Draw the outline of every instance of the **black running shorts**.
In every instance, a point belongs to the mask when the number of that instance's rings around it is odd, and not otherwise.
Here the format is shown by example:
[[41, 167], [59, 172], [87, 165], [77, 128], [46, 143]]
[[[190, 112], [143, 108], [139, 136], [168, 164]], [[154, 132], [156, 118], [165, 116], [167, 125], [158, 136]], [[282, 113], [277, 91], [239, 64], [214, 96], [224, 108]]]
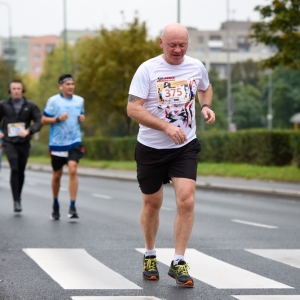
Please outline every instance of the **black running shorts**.
[[137, 163], [137, 177], [142, 193], [147, 194], [152, 194], [156, 192], [160, 189], [162, 184], [170, 183], [171, 177], [195, 179], [196, 181], [197, 173], [198, 155], [201, 150], [201, 146], [197, 138], [196, 138], [183, 147], [172, 149], [155, 149], [144, 145], [138, 142], [135, 149], [135, 159]]
[[68, 157], [62, 157], [54, 155], [51, 155], [51, 164], [54, 171], [57, 171], [63, 168], [63, 166], [69, 162], [70, 161], [75, 161], [78, 163], [81, 158], [83, 157], [84, 151], [82, 146], [80, 145], [78, 145], [69, 150]]

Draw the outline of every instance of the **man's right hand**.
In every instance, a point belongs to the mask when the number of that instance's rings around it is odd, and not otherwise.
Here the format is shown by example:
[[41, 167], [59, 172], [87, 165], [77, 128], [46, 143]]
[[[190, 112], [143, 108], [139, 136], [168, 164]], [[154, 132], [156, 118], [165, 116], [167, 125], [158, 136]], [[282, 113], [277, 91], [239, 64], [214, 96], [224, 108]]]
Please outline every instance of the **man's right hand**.
[[183, 130], [178, 127], [174, 126], [170, 124], [168, 124], [165, 131], [168, 136], [171, 137], [175, 144], [179, 144], [177, 145], [184, 144], [186, 142], [187, 138]]
[[60, 121], [61, 122], [65, 121], [68, 117], [68, 113], [66, 112], [62, 113], [64, 114], [59, 115], [59, 117], [58, 117]]
[[4, 136], [4, 133], [1, 132], [0, 134], [0, 138], [1, 140]]

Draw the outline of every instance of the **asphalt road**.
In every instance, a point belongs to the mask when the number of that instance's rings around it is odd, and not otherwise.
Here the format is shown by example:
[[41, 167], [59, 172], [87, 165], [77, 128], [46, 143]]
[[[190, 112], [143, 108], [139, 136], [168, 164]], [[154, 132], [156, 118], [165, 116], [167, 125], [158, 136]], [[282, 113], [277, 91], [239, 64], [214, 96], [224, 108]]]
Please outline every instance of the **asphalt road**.
[[176, 210], [173, 190], [170, 185], [166, 186], [164, 192], [165, 197], [160, 216], [160, 227], [156, 245], [161, 280], [157, 282], [147, 282], [142, 279], [143, 238], [139, 222], [141, 207], [141, 195], [136, 182], [88, 177], [80, 177], [80, 183], [77, 207], [80, 218], [78, 222], [69, 222], [66, 216], [68, 211], [69, 199], [67, 190], [68, 184], [67, 175], [63, 176], [60, 198], [62, 219], [57, 222], [50, 220], [52, 199], [50, 186], [51, 174], [26, 170], [26, 183], [23, 193], [23, 213], [14, 215], [8, 179], [9, 169], [2, 169], [0, 175], [0, 299], [11, 300], [25, 299], [30, 300], [152, 300], [156, 299], [175, 300], [225, 300], [229, 299], [252, 300], [300, 300], [300, 201], [295, 200], [237, 193], [196, 190], [195, 224], [186, 255], [186, 259], [190, 266], [190, 274], [195, 278], [195, 287], [191, 289], [177, 288], [173, 280], [166, 275], [173, 255], [173, 223]]

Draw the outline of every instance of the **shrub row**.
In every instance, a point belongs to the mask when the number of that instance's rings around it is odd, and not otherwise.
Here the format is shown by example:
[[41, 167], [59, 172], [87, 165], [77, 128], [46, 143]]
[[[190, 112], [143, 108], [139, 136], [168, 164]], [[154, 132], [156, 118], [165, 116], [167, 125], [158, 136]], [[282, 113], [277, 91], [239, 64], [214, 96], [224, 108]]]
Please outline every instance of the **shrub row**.
[[[212, 162], [221, 162], [244, 163], [269, 166], [272, 165], [280, 166], [294, 164], [300, 167], [300, 131], [280, 131], [273, 130], [271, 131], [251, 130], [249, 131], [239, 131], [234, 133], [224, 132], [206, 132], [198, 134], [202, 149], [199, 155], [199, 161]], [[136, 143], [136, 137], [125, 137], [123, 138], [84, 138], [83, 142], [86, 149], [86, 153], [85, 157], [96, 160], [104, 160], [127, 161], [134, 160], [134, 151]], [[31, 155], [41, 155], [48, 152], [46, 145], [41, 145], [35, 142], [31, 150]]]

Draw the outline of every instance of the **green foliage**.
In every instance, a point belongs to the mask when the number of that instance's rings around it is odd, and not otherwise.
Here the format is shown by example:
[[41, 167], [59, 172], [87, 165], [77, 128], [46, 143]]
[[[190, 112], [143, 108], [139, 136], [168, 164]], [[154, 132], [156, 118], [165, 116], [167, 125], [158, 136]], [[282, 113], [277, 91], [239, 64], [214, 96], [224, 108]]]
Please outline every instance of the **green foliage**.
[[251, 131], [240, 131], [233, 133], [226, 133], [206, 134], [199, 137], [203, 149], [199, 157], [200, 161], [211, 162], [221, 162], [244, 163], [259, 165], [276, 165], [278, 166], [291, 164], [293, 157], [293, 153], [295, 154], [291, 140], [291, 132], [287, 131], [262, 131], [255, 130]]
[[[10, 66], [8, 61], [6, 61], [1, 58], [0, 59], [0, 101], [9, 97], [8, 93], [8, 89], [10, 81], [9, 75], [10, 71], [9, 70]], [[20, 79], [20, 77], [13, 68], [12, 71], [12, 79]]]
[[231, 79], [233, 83], [242, 83], [245, 85], [252, 85], [256, 87], [257, 87], [261, 77], [263, 73], [263, 71], [260, 66], [259, 63], [253, 61], [249, 59], [250, 60], [248, 60], [244, 62], [238, 62], [234, 64], [233, 64], [231, 72]]
[[277, 66], [285, 66], [289, 68], [298, 69], [300, 68], [300, 34], [299, 30], [300, 22], [300, 11], [299, 7], [300, 5], [299, 0], [273, 0], [270, 5], [262, 6], [258, 6], [254, 9], [259, 12], [261, 17], [264, 21], [253, 24], [252, 28], [255, 32], [250, 36], [256, 39], [257, 42], [265, 44], [276, 49], [278, 51], [272, 57], [264, 61], [264, 66], [270, 68], [274, 68]]
[[90, 159], [97, 160], [104, 160], [125, 161], [129, 161], [134, 160], [134, 151], [136, 143], [136, 138], [127, 138], [129, 137], [121, 138], [107, 138], [84, 138], [83, 143], [86, 149], [86, 153], [85, 157]]
[[135, 72], [141, 63], [148, 59], [157, 55], [161, 52], [158, 41], [147, 40], [147, 31], [145, 23], [140, 24], [136, 18], [133, 23], [128, 25], [128, 29], [114, 29], [110, 31], [102, 28], [98, 37], [91, 39], [87, 38], [82, 40], [78, 45], [78, 59], [77, 61], [78, 71], [76, 79], [77, 85], [77, 93], [85, 98], [85, 106], [88, 118], [87, 122], [101, 125], [100, 134], [105, 135], [118, 134], [120, 136], [128, 135], [136, 132], [137, 124], [127, 116], [126, 109], [128, 98], [128, 93], [131, 80]]
[[234, 112], [232, 120], [236, 125], [238, 129], [258, 128], [262, 126], [261, 120], [263, 113], [262, 104], [260, 100], [261, 94], [259, 90], [253, 86], [249, 85], [239, 84], [234, 84], [232, 87], [232, 95], [234, 102]]
[[43, 109], [49, 97], [59, 93], [58, 84], [58, 78], [61, 74], [66, 73], [73, 73], [74, 62], [73, 57], [73, 47], [69, 45], [68, 48], [68, 72], [64, 72], [64, 49], [62, 43], [56, 47], [52, 52], [47, 55], [44, 64], [44, 71], [39, 80], [38, 91], [37, 95], [38, 99], [37, 100]]
[[[300, 161], [300, 132], [288, 131], [250, 130], [246, 131], [239, 131], [234, 133], [224, 132], [210, 132], [200, 133], [199, 138], [202, 149], [199, 158], [199, 162], [217, 162], [242, 163], [265, 166], [280, 166], [289, 165], [293, 162], [296, 163]], [[134, 160], [134, 156], [136, 141], [136, 137], [126, 138], [84, 138], [83, 142], [86, 149], [86, 158], [96, 160], [129, 161]]]

